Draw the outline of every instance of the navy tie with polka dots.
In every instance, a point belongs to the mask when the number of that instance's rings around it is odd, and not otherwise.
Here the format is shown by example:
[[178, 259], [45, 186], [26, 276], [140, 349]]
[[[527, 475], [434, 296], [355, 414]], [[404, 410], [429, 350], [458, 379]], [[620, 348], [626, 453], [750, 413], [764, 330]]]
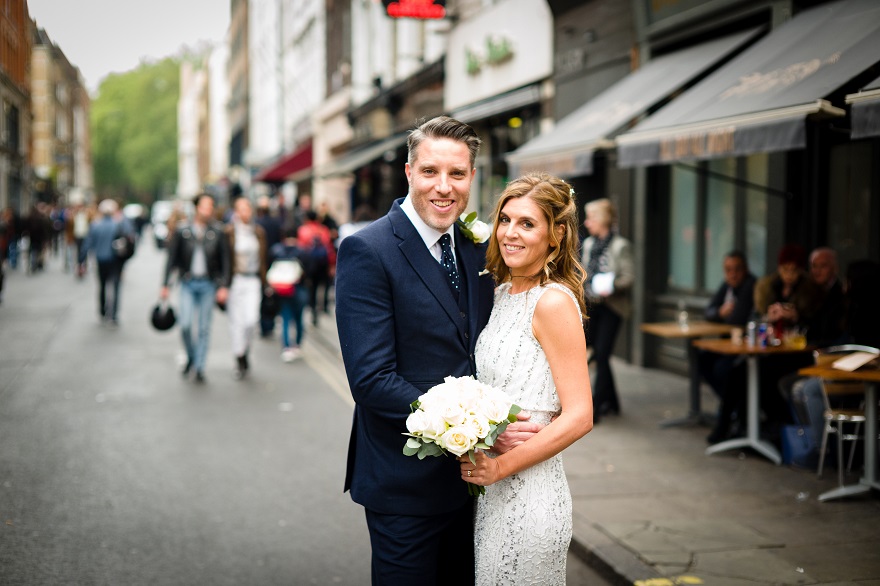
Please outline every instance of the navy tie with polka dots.
[[454, 259], [451, 246], [451, 239], [449, 234], [443, 234], [439, 241], [441, 248], [441, 264], [447, 276], [452, 287], [456, 292], [460, 291], [460, 277]]

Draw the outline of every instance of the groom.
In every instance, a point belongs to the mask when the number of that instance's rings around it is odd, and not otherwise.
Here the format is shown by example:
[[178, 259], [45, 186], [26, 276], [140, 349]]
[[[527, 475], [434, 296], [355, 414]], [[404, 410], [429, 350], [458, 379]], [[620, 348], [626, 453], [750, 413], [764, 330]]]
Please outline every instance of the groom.
[[[460, 476], [459, 463], [452, 456], [421, 459], [403, 456], [405, 422], [412, 401], [448, 376], [475, 375], [474, 348], [479, 333], [488, 321], [494, 295], [491, 275], [479, 276], [485, 265], [485, 244], [477, 245], [462, 234], [454, 223], [467, 206], [480, 140], [469, 125], [443, 116], [425, 122], [410, 134], [405, 170], [409, 185], [408, 197], [395, 201], [387, 215], [342, 241], [338, 256], [336, 313], [343, 357], [355, 406], [345, 484], [354, 501], [365, 507], [372, 548], [372, 585], [397, 585], [474, 584], [472, 501]], [[440, 242], [444, 234], [451, 235], [451, 258]]]

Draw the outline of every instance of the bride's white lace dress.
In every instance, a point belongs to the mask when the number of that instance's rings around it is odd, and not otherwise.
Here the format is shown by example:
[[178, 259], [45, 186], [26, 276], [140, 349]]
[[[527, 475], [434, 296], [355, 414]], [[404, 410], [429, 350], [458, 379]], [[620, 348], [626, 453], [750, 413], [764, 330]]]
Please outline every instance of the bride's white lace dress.
[[[485, 488], [487, 493], [476, 500], [475, 527], [476, 582], [478, 586], [515, 585], [565, 585], [567, 553], [572, 533], [571, 496], [563, 468], [561, 456], [557, 456]], [[538, 300], [550, 287], [566, 292], [577, 306], [577, 301], [569, 289], [554, 282], [519, 294], [510, 294], [510, 282], [496, 288], [494, 307], [489, 321], [477, 341], [476, 350], [477, 378], [510, 394], [516, 404], [532, 414], [530, 421], [546, 424], [561, 407], [546, 357], [532, 330], [532, 321]]]

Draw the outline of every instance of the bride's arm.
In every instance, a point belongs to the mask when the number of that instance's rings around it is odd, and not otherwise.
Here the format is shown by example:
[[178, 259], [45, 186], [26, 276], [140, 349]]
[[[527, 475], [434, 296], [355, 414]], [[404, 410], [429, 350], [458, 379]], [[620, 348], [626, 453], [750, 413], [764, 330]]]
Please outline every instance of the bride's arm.
[[[462, 479], [476, 484], [488, 485], [532, 466], [556, 455], [590, 431], [593, 425], [593, 410], [585, 340], [582, 322], [576, 306], [568, 295], [560, 291], [551, 289], [544, 293], [537, 305], [532, 324], [534, 333], [547, 358], [561, 405], [561, 414], [528, 441], [493, 459], [478, 453], [476, 469], [469, 461], [462, 462]], [[467, 476], [467, 470], [471, 470], [471, 477]]]

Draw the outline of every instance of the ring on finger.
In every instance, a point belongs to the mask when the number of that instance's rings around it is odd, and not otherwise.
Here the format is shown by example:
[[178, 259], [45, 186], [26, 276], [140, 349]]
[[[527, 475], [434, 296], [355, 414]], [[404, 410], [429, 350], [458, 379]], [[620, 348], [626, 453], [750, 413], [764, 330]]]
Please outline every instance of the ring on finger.
[[467, 472], [467, 476], [470, 477], [472, 477], [472, 470], [468, 470]]

